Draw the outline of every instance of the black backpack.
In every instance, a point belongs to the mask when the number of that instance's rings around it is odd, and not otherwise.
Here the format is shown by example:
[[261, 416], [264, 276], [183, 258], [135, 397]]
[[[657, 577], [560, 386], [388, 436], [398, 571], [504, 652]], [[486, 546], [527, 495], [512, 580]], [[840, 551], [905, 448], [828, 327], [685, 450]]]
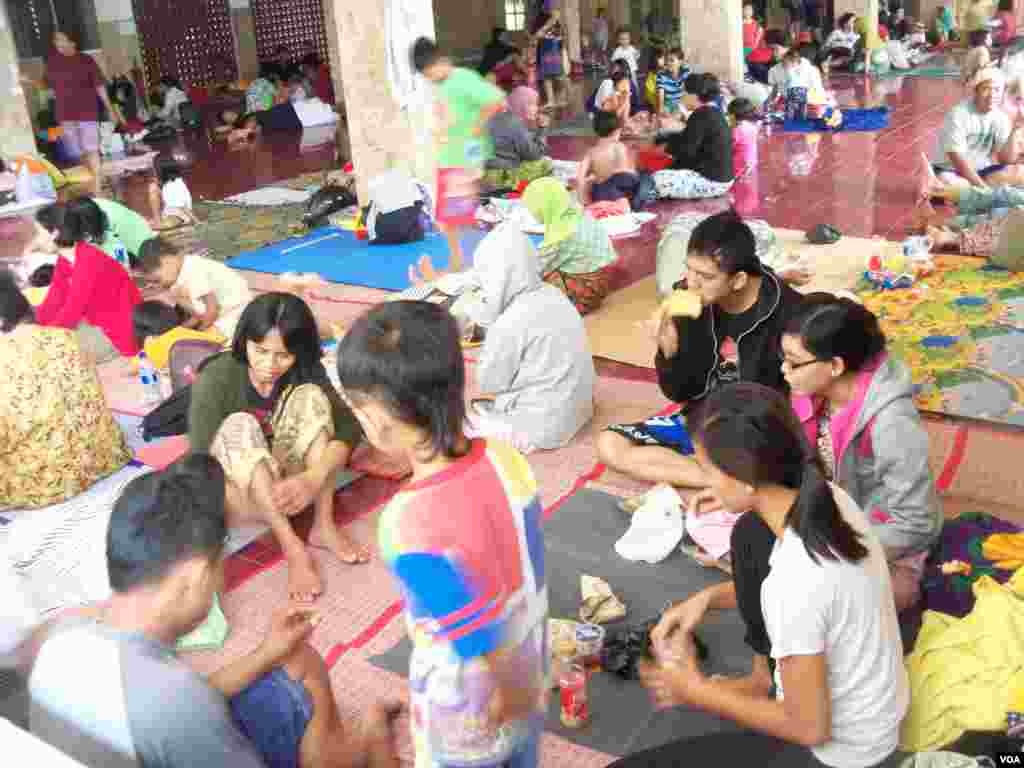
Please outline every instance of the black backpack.
[[188, 430], [188, 414], [190, 403], [190, 396], [191, 384], [175, 392], [146, 415], [143, 419], [141, 424], [142, 438], [147, 442], [160, 438], [186, 434]]

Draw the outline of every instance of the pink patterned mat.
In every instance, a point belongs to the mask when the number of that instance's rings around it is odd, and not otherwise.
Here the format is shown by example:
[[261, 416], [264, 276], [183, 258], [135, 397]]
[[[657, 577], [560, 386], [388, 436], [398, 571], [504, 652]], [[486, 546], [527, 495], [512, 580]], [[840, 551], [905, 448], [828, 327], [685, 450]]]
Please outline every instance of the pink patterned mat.
[[[403, 681], [369, 664], [368, 658], [392, 648], [405, 633], [398, 597], [386, 568], [378, 559], [364, 566], [347, 566], [320, 552], [316, 556], [327, 585], [326, 593], [319, 603], [323, 618], [311, 641], [330, 666], [336, 695], [346, 722], [356, 723], [374, 697], [398, 694]], [[532, 454], [528, 459], [537, 478], [546, 508], [600, 474], [604, 468], [596, 466], [594, 443], [598, 431], [613, 421], [638, 420], [665, 408], [666, 402], [655, 384], [601, 376], [595, 390], [596, 412], [594, 423], [564, 449]], [[198, 672], [209, 673], [255, 648], [263, 637], [269, 611], [285, 599], [288, 576], [283, 562], [277, 560], [265, 563], [246, 580], [226, 594], [221, 602], [233, 630], [226, 645], [219, 652], [188, 655], [187, 660]], [[609, 756], [582, 748], [547, 733], [544, 738], [542, 765], [596, 768], [612, 762]], [[357, 540], [373, 547], [379, 505], [360, 516], [360, 481], [341, 494], [346, 511], [359, 517], [345, 529]], [[399, 723], [405, 761], [411, 763], [411, 751], [407, 734], [407, 723]]]

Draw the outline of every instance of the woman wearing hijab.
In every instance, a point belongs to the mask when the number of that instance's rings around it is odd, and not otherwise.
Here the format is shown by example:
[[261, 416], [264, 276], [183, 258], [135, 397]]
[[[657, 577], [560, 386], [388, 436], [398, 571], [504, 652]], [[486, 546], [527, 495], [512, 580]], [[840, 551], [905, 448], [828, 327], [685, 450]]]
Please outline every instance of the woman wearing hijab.
[[552, 175], [552, 162], [546, 157], [547, 147], [546, 131], [549, 124], [549, 117], [539, 113], [539, 93], [527, 87], [517, 87], [507, 98], [507, 109], [494, 115], [487, 126], [495, 148], [494, 157], [488, 161], [485, 176], [485, 183], [496, 189], [517, 187], [521, 182], [529, 182]]
[[543, 225], [545, 234], [540, 250], [540, 274], [544, 281], [557, 287], [565, 293], [582, 316], [598, 308], [610, 289], [610, 268], [618, 258], [610, 237], [602, 222], [590, 217], [576, 205], [561, 182], [553, 178], [544, 178], [531, 183], [524, 192], [523, 203], [535, 219]]
[[505, 222], [496, 227], [480, 244], [475, 255], [473, 273], [480, 287], [481, 298], [472, 318], [487, 329], [476, 374], [479, 390], [484, 394], [471, 404], [467, 437], [494, 437], [510, 443], [523, 452], [561, 448], [592, 418], [594, 370], [588, 339], [581, 317], [560, 291], [541, 281], [536, 250], [516, 222]]

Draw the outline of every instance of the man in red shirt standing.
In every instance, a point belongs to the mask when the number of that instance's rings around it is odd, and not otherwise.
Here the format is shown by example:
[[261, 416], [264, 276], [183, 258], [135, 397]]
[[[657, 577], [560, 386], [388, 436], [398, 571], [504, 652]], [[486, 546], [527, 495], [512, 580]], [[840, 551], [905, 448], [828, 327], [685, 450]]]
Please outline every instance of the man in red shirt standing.
[[63, 135], [71, 153], [79, 155], [94, 176], [95, 194], [100, 195], [102, 185], [100, 172], [99, 101], [103, 103], [112, 120], [120, 123], [120, 118], [111, 106], [106, 89], [105, 79], [94, 59], [78, 50], [75, 42], [66, 33], [58, 32], [54, 34], [54, 49], [47, 61], [47, 80], [55, 95], [56, 105], [56, 118], [63, 130]]

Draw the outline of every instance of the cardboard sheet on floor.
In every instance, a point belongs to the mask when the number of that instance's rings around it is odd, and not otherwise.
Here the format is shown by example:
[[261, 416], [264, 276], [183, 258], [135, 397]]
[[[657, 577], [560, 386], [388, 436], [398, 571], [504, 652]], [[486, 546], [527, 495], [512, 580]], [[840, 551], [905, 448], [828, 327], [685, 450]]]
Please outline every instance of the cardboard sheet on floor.
[[[585, 318], [592, 355], [640, 367], [653, 368], [656, 344], [644, 326], [658, 304], [656, 278], [652, 275], [611, 294], [598, 310]], [[801, 230], [775, 229], [776, 234], [784, 248], [790, 253], [807, 259], [815, 267], [815, 275], [810, 284], [799, 288], [802, 292], [852, 290], [864, 272], [866, 258], [871, 254], [872, 241], [866, 238], [844, 237], [837, 243], [830, 245], [814, 245], [807, 242]]]
[[[334, 227], [322, 227], [301, 238], [290, 239], [239, 255], [226, 263], [233, 268], [276, 274], [287, 272], [319, 273], [327, 281], [401, 292], [411, 286], [407, 271], [424, 256], [428, 256], [436, 269], [447, 269], [449, 253], [446, 236], [436, 232], [430, 233], [421, 241], [396, 245], [371, 245], [358, 239], [354, 233]], [[472, 255], [485, 233], [474, 228], [465, 232], [461, 239], [467, 266], [472, 264]], [[540, 237], [533, 237], [535, 243], [540, 242]]]
[[[630, 610], [625, 620], [608, 627], [645, 621], [657, 617], [668, 600], [680, 600], [725, 578], [719, 571], [702, 567], [678, 551], [656, 566], [627, 562], [614, 553], [613, 544], [628, 528], [628, 519], [616, 508], [617, 497], [583, 488], [559, 507], [545, 525], [546, 569], [551, 618], [577, 618], [580, 601], [579, 578], [583, 572], [604, 578]], [[636, 681], [626, 681], [601, 671], [590, 678], [591, 724], [586, 728], [578, 730], [564, 728], [559, 721], [558, 696], [551, 697], [546, 729], [578, 744], [610, 755], [623, 755], [707, 733], [739, 731], [738, 726], [711, 715], [686, 708], [655, 712], [646, 690]], [[744, 641], [744, 627], [737, 611], [721, 611], [710, 616], [699, 632], [711, 650], [705, 669], [711, 674], [741, 675], [749, 672], [752, 656]], [[410, 645], [405, 639], [393, 649], [370, 660], [373, 664], [401, 675], [407, 674]]]

